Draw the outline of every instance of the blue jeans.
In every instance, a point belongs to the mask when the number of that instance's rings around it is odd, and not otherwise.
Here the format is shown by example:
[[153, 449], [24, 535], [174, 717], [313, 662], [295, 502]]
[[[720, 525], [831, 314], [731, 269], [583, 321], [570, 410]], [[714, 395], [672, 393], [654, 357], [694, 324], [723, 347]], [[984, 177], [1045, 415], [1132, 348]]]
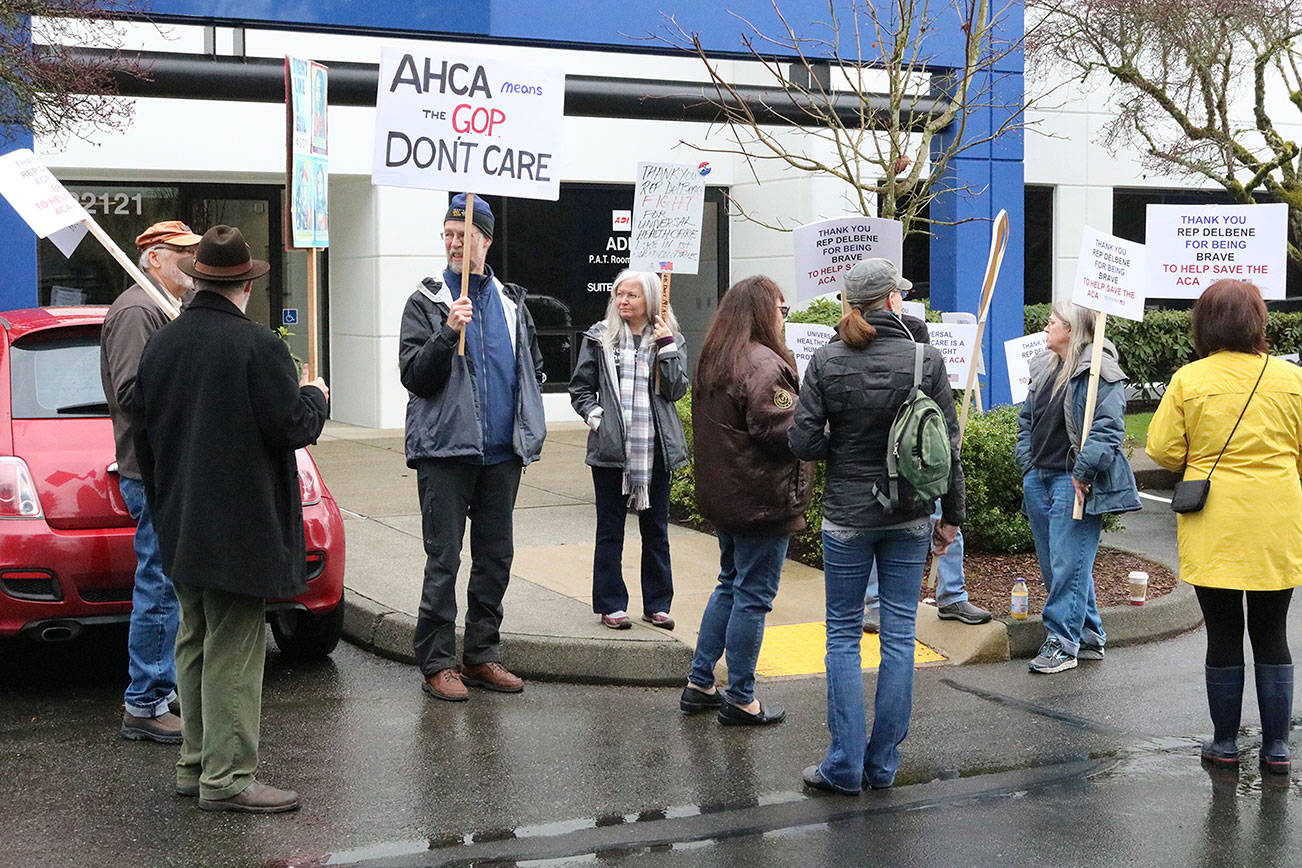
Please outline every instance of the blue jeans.
[[[939, 557], [937, 588], [935, 599], [938, 608], [967, 601], [969, 597], [965, 587], [963, 534], [960, 529], [945, 554]], [[879, 603], [877, 569], [874, 561], [870, 572], [864, 602], [865, 608], [878, 609]], [[941, 518], [938, 510], [932, 517], [933, 524]]]
[[[907, 734], [911, 711], [914, 668], [915, 622], [924, 565], [930, 542], [929, 522], [924, 518], [907, 528], [823, 532], [826, 599], [828, 713], [826, 717], [832, 740], [819, 772], [830, 784], [846, 792], [857, 792], [865, 785], [876, 788], [891, 787], [899, 762], [898, 747]], [[864, 610], [863, 603], [870, 564], [878, 564], [881, 599], [881, 665], [877, 677], [871, 738], [867, 738], [860, 648]]]
[[128, 636], [128, 659], [130, 682], [124, 696], [125, 710], [137, 717], [156, 717], [168, 712], [168, 704], [176, 698], [175, 642], [179, 623], [179, 607], [171, 581], [163, 572], [158, 540], [146, 499], [143, 481], [119, 476], [118, 485], [129, 513], [138, 522], [133, 542], [137, 559]]
[[1101, 517], [1085, 515], [1079, 522], [1072, 517], [1075, 495], [1071, 474], [1032, 468], [1023, 479], [1024, 511], [1029, 520], [1047, 596], [1042, 618], [1047, 634], [1058, 637], [1067, 652], [1076, 656], [1083, 641], [1102, 647], [1106, 640], [1097, 607], [1092, 571], [1101, 535]]
[[725, 652], [730, 684], [724, 695], [728, 702], [742, 707], [754, 699], [755, 669], [762, 641], [766, 616], [778, 589], [782, 565], [789, 544], [789, 536], [743, 535], [719, 531], [720, 569], [717, 586], [710, 597], [702, 618], [689, 680], [693, 684], [708, 689], [714, 685], [714, 667]]

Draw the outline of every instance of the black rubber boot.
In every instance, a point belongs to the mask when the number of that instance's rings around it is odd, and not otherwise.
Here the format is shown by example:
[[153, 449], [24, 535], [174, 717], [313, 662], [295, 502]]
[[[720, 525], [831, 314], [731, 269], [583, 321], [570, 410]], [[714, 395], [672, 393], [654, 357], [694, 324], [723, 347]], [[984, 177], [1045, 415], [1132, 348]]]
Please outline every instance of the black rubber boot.
[[1262, 725], [1262, 747], [1259, 755], [1262, 768], [1271, 773], [1288, 774], [1290, 770], [1289, 736], [1293, 695], [1294, 669], [1293, 664], [1255, 664], [1256, 687]]
[[1243, 665], [1223, 667], [1205, 666], [1205, 676], [1210, 715], [1213, 723], [1214, 733], [1212, 738], [1203, 742], [1201, 756], [1203, 760], [1216, 765], [1236, 765], [1239, 760], [1237, 737], [1240, 721], [1242, 696], [1245, 678], [1245, 669]]

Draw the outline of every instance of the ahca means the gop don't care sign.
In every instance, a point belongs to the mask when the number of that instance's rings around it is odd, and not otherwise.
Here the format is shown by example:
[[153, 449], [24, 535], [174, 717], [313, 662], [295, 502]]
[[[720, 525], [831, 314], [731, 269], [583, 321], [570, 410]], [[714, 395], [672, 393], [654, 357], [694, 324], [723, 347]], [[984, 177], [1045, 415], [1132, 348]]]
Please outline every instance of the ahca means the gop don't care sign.
[[564, 74], [558, 70], [493, 59], [387, 49], [382, 52], [377, 98], [375, 142], [372, 179], [374, 184], [554, 200], [558, 199], [564, 87]]

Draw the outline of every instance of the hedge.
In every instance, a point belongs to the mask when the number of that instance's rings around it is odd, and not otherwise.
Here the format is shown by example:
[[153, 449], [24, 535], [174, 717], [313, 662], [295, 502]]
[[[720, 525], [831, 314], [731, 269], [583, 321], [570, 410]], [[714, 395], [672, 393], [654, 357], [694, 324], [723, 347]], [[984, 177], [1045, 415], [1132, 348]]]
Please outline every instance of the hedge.
[[[1196, 359], [1190, 332], [1190, 311], [1147, 310], [1143, 321], [1134, 321], [1113, 317], [1108, 322], [1107, 335], [1117, 348], [1120, 363], [1130, 382], [1152, 398], [1159, 397], [1162, 389], [1180, 367]], [[1278, 355], [1296, 353], [1302, 345], [1302, 312], [1272, 312], [1268, 313], [1266, 334], [1270, 351]], [[1047, 304], [1025, 306], [1024, 321], [1026, 334], [1041, 330], [1047, 322], [1051, 307]]]

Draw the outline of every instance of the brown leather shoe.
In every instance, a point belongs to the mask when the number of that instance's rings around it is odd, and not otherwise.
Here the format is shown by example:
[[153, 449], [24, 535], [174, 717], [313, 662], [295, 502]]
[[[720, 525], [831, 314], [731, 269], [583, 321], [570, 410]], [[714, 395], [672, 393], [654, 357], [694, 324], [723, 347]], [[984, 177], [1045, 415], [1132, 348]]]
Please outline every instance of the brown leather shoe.
[[122, 737], [129, 740], [147, 740], [167, 744], [180, 744], [182, 740], [182, 728], [181, 719], [176, 715], [169, 712], [154, 718], [137, 717], [124, 710], [120, 732]]
[[243, 791], [227, 799], [213, 800], [200, 798], [198, 805], [199, 809], [207, 811], [228, 811], [250, 813], [274, 813], [291, 811], [299, 809], [299, 795], [294, 791], [275, 788], [253, 780]]
[[457, 676], [456, 670], [452, 668], [446, 668], [426, 677], [422, 686], [422, 691], [435, 698], [455, 702], [466, 701], [468, 697], [468, 692], [465, 686]]
[[462, 665], [461, 680], [466, 684], [494, 691], [508, 693], [517, 693], [522, 692], [524, 685], [523, 680], [510, 672], [498, 662], [493, 661], [473, 665]]

